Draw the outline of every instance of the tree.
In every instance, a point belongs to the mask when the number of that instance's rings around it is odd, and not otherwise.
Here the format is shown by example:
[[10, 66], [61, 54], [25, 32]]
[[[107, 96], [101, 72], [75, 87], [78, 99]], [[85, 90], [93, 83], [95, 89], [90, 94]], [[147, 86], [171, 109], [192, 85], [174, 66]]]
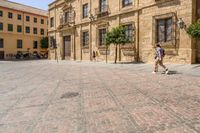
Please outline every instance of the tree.
[[107, 64], [107, 59], [108, 53], [107, 55], [108, 51], [108, 47], [112, 44], [113, 40], [111, 39], [113, 39], [111, 31], [110, 33], [109, 31], [106, 35], [106, 44], [105, 42], [106, 48], [106, 62]]
[[48, 38], [49, 37], [43, 37], [40, 42], [41, 42], [41, 48], [48, 48], [48, 43], [49, 45], [48, 41], [49, 43]]
[[188, 27], [187, 32], [191, 37], [200, 39], [200, 18], [196, 23], [192, 24]]
[[118, 51], [118, 46], [122, 44], [123, 46], [124, 44], [129, 42], [128, 38], [126, 37], [125, 30], [122, 26], [119, 26], [114, 28], [113, 27], [112, 31], [107, 33], [106, 36], [106, 43], [105, 43], [108, 47], [110, 44], [114, 44], [115, 46], [115, 63], [117, 63]]

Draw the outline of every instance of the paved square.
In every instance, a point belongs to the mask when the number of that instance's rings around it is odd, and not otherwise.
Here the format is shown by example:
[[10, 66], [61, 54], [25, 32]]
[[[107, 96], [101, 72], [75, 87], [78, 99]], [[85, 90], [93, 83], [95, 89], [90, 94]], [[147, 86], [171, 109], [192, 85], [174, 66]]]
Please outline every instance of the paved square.
[[169, 68], [173, 71], [177, 71], [177, 73], [173, 73], [166, 75], [159, 73], [155, 75], [151, 74], [152, 66], [144, 64], [110, 64], [83, 62], [61, 61], [59, 62], [42, 60], [40, 61], [22, 61], [16, 62], [4, 61], [0, 62], [0, 132], [5, 133], [200, 133], [200, 67], [186, 66], [182, 67], [170, 65]]

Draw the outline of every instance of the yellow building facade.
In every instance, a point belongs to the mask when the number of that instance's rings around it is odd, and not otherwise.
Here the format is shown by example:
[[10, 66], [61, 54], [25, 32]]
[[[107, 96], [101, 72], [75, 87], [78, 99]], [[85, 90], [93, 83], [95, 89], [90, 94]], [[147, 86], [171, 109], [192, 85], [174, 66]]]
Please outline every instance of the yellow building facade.
[[[141, 62], [154, 62], [155, 48], [156, 44], [160, 44], [165, 49], [166, 53], [165, 62], [174, 63], [188, 64], [200, 62], [200, 41], [191, 38], [186, 31], [187, 27], [194, 22], [200, 17], [200, 2], [197, 0], [55, 0], [53, 3], [49, 4], [49, 33], [50, 45], [49, 59], [56, 59], [87, 60], [92, 60], [94, 51], [97, 55], [97, 59], [100, 61], [104, 61], [106, 57], [105, 34], [110, 31], [114, 27], [121, 25], [124, 26], [127, 37], [131, 40], [131, 43], [120, 46], [118, 53], [119, 53], [119, 61], [126, 62], [138, 61]], [[113, 62], [115, 54], [115, 47], [111, 45], [108, 51], [108, 60]]]
[[48, 18], [48, 12], [46, 11], [31, 7], [17, 3], [12, 2], [5, 0], [1, 0], [0, 3], [0, 59], [14, 59], [17, 53], [22, 52], [30, 52], [28, 53], [38, 52], [38, 53], [47, 51], [45, 50], [47, 49], [42, 49], [40, 46], [40, 41], [42, 37], [46, 37], [47, 35], [48, 28], [47, 24]]

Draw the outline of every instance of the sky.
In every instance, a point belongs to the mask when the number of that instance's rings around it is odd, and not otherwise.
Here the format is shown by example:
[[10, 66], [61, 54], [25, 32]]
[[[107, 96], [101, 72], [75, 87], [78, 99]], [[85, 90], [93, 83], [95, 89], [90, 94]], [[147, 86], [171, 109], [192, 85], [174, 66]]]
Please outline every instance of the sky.
[[11, 1], [19, 3], [26, 5], [27, 5], [38, 8], [45, 10], [49, 9], [48, 8], [48, 4], [54, 1], [55, 0], [8, 0]]

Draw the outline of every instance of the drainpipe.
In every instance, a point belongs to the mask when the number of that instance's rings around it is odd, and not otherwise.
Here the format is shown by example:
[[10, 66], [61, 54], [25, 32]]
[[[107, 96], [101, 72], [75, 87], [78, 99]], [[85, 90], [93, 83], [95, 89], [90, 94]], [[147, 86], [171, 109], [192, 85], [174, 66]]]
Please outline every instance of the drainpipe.
[[76, 60], [76, 38], [75, 37], [76, 37], [75, 33], [76, 35], [76, 27], [74, 27], [74, 56], [74, 60]]
[[[90, 51], [90, 61], [92, 61], [92, 52], [93, 54], [92, 49], [93, 49], [92, 42], [92, 21], [90, 19], [90, 27], [89, 40], [90, 44], [89, 42], [90, 47], [89, 45]], [[90, 0], [90, 12], [92, 8], [92, 0]]]
[[[139, 48], [139, 44], [140, 40], [139, 42], [140, 37], [139, 36], [140, 32], [139, 25], [139, 16], [140, 10], [138, 10], [137, 13], [137, 35], [136, 33], [137, 37], [137, 41], [136, 44], [137, 42], [136, 50], [136, 54], [137, 58], [136, 61], [139, 62], [140, 61], [139, 56], [140, 56], [139, 53], [140, 52]], [[139, 0], [137, 0], [137, 8], [139, 8]]]
[[56, 31], [57, 33], [56, 25], [56, 21], [57, 17], [56, 10], [57, 5], [55, 3], [55, 11], [54, 9], [55, 17], [55, 22], [54, 20], [55, 24], [55, 41], [56, 45], [55, 52], [55, 61], [56, 59], [58, 63], [58, 61], [57, 48], [57, 42]]

